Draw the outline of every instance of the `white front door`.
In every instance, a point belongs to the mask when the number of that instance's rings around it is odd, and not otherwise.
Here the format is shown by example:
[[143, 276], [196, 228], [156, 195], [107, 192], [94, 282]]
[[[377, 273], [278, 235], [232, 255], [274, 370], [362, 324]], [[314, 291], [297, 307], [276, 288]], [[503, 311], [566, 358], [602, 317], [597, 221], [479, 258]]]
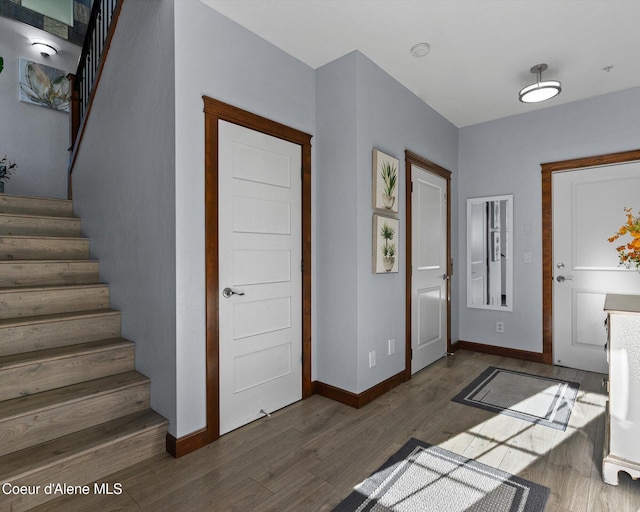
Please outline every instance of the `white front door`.
[[219, 321], [220, 431], [221, 435], [301, 399], [302, 395], [301, 262], [301, 146], [230, 123], [219, 121], [219, 177], [218, 181], [219, 241]]
[[412, 280], [411, 345], [412, 349], [411, 374], [415, 373], [446, 355], [447, 329], [447, 278], [447, 183], [446, 179], [426, 171], [412, 164], [411, 170], [412, 180]]
[[636, 215], [640, 196], [640, 162], [554, 173], [553, 178], [553, 352], [555, 364], [607, 374], [607, 362], [604, 348], [607, 338], [604, 322], [606, 316], [603, 310], [605, 293], [640, 293], [640, 274], [634, 270], [627, 270], [620, 266], [615, 248], [620, 244], [608, 242], [608, 238], [615, 234], [626, 220], [623, 207], [633, 207]]

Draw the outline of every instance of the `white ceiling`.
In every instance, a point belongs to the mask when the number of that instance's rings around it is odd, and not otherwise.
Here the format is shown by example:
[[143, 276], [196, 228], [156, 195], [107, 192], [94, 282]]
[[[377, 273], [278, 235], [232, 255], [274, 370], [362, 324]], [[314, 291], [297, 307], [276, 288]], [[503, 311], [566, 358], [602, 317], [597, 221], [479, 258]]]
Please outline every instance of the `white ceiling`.
[[[461, 127], [633, 87], [640, 86], [640, 0], [201, 0], [207, 5], [255, 33], [315, 69], [354, 50], [359, 50], [455, 125]], [[563, 91], [558, 97], [537, 105], [525, 105], [518, 101], [518, 90], [536, 80], [529, 68], [538, 63], [546, 63], [550, 66], [542, 78], [562, 81]], [[431, 47], [430, 55], [419, 59], [410, 55], [410, 48], [418, 42], [428, 42]], [[614, 66], [609, 72], [602, 70], [607, 66]]]

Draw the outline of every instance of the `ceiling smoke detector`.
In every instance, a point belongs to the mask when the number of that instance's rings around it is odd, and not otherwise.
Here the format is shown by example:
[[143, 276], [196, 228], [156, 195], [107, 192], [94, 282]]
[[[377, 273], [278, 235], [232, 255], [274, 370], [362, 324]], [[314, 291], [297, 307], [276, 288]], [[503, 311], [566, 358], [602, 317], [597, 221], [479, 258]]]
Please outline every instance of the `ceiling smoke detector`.
[[422, 42], [424, 43], [419, 43], [413, 46], [410, 51], [413, 56], [417, 58], [423, 57], [429, 54], [430, 50], [430, 45], [427, 43]]

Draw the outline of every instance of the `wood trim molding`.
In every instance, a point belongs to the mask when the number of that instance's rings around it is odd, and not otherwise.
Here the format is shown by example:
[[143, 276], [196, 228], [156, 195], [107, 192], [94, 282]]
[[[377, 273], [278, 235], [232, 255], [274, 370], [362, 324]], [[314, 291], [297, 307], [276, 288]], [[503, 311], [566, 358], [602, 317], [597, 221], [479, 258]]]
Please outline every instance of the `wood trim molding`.
[[188, 447], [198, 448], [219, 438], [219, 331], [218, 323], [219, 301], [218, 262], [218, 121], [223, 120], [300, 145], [302, 153], [302, 256], [303, 260], [302, 283], [302, 349], [303, 353], [302, 384], [302, 398], [308, 398], [313, 392], [311, 377], [311, 321], [312, 277], [311, 188], [311, 135], [203, 95], [205, 119], [205, 192], [206, 324], [207, 425], [205, 430], [206, 435], [199, 431], [193, 441], [185, 441]]
[[191, 452], [194, 451], [208, 443], [208, 434], [206, 428], [187, 435], [180, 438], [176, 438], [168, 433], [166, 436], [166, 451], [174, 457], [178, 458]]
[[355, 408], [361, 408], [409, 379], [408, 379], [404, 370], [359, 394], [354, 393], [317, 381], [313, 381], [313, 392], [325, 397], [342, 403]]
[[453, 351], [461, 350], [465, 350], [489, 354], [499, 356], [506, 357], [534, 362], [545, 363], [543, 353], [539, 353], [515, 349], [483, 344], [461, 340], [459, 340], [454, 344]]
[[405, 221], [406, 229], [405, 264], [406, 272], [405, 293], [406, 297], [405, 326], [405, 374], [407, 379], [411, 379], [411, 368], [412, 304], [412, 272], [412, 210], [411, 167], [415, 165], [446, 180], [447, 206], [446, 220], [447, 240], [446, 256], [447, 262], [447, 298], [447, 352], [452, 352], [451, 339], [451, 277], [452, 273], [451, 244], [451, 172], [443, 167], [428, 160], [406, 149], [405, 154]]
[[591, 167], [612, 165], [640, 160], [640, 149], [628, 151], [587, 157], [541, 164], [542, 192], [542, 283], [543, 305], [543, 363], [553, 364], [553, 225], [552, 206], [553, 202], [552, 191], [552, 178], [554, 173], [559, 172], [583, 169]]

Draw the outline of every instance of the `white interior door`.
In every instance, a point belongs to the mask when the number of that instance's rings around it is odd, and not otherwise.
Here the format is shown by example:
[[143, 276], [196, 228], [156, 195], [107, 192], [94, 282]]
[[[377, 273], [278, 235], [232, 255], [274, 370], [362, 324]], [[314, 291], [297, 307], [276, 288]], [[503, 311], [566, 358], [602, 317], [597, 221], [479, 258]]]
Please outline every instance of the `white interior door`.
[[412, 322], [411, 337], [412, 355], [411, 370], [412, 374], [422, 369], [442, 357], [446, 354], [447, 328], [447, 282], [448, 278], [447, 265], [447, 181], [443, 178], [412, 165], [412, 296]]
[[609, 243], [608, 239], [619, 229], [626, 220], [623, 208], [627, 206], [637, 209], [640, 196], [640, 162], [617, 165], [554, 173], [553, 178], [553, 251], [554, 278], [553, 289], [553, 351], [555, 364], [586, 370], [607, 373], [607, 363], [604, 348], [606, 341], [606, 332], [603, 324], [606, 316], [603, 310], [605, 293], [640, 293], [640, 276], [638, 272], [620, 267], [615, 249], [618, 244]]
[[219, 313], [220, 434], [226, 433], [271, 412], [302, 399], [301, 274], [301, 146], [236, 125], [219, 121], [219, 280], [220, 286]]

